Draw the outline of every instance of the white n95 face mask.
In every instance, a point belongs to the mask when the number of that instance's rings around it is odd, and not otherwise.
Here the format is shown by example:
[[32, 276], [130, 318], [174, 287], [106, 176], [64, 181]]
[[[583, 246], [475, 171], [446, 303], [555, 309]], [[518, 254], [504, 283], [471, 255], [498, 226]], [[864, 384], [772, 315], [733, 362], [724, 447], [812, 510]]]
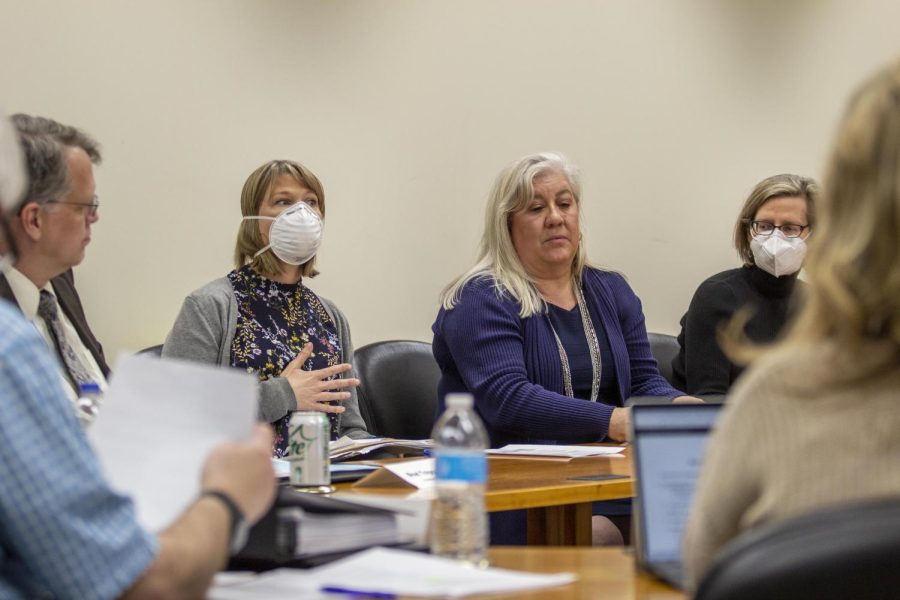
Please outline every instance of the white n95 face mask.
[[793, 238], [786, 238], [779, 229], [768, 236], [754, 236], [750, 242], [750, 246], [756, 266], [776, 277], [794, 274], [800, 270], [807, 251], [807, 247], [804, 240], [799, 237]]
[[279, 259], [290, 265], [300, 265], [306, 263], [315, 256], [321, 244], [322, 237], [323, 223], [318, 214], [306, 202], [299, 202], [286, 209], [276, 217], [258, 216], [252, 216], [244, 217], [245, 220], [270, 220], [274, 221], [269, 231], [269, 244], [254, 254], [255, 259], [270, 248]]

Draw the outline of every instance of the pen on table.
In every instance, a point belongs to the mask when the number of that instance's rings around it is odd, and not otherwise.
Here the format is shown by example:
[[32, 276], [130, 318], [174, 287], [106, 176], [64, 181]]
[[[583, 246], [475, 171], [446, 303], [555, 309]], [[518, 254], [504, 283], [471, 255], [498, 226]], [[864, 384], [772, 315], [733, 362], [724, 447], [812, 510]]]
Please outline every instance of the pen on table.
[[363, 598], [372, 598], [388, 600], [394, 599], [398, 596], [392, 593], [372, 591], [367, 591], [359, 589], [336, 586], [324, 586], [319, 590], [324, 593], [342, 594], [344, 595]]

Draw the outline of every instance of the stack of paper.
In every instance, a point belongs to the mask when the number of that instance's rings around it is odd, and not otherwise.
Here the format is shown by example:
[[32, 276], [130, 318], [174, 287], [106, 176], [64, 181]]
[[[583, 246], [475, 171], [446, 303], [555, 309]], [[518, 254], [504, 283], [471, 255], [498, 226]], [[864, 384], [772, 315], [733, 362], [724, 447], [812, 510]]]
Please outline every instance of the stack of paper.
[[407, 542], [413, 538], [401, 538], [398, 527], [396, 510], [390, 507], [355, 502], [351, 499], [337, 499], [324, 495], [299, 492], [283, 486], [278, 491], [274, 510], [269, 512], [252, 528], [246, 545], [239, 554], [239, 558], [283, 563], [292, 560], [366, 548], [376, 545], [390, 545]]
[[[376, 471], [379, 467], [379, 465], [356, 462], [347, 464], [330, 464], [329, 469], [332, 483], [344, 481], [354, 481], [361, 478], [370, 473]], [[276, 476], [280, 479], [287, 479], [290, 475], [290, 461], [283, 459], [273, 458], [272, 463]]]
[[293, 555], [298, 558], [314, 555], [326, 554], [360, 548], [367, 548], [381, 544], [395, 544], [401, 541], [398, 537], [398, 530], [395, 515], [391, 513], [321, 514], [310, 513], [298, 508], [281, 510], [279, 518], [295, 520], [297, 544]]
[[375, 438], [353, 439], [345, 436], [330, 443], [330, 456], [332, 461], [339, 461], [365, 455], [377, 450], [386, 450], [397, 454], [410, 453], [419, 453], [433, 447], [433, 441], [429, 439], [421, 440], [414, 440], [390, 438]]
[[620, 446], [589, 446], [526, 444], [510, 444], [501, 448], [487, 451], [490, 456], [530, 456], [563, 458], [600, 457], [620, 456], [625, 447]]
[[318, 598], [329, 597], [322, 592], [341, 593], [357, 596], [392, 597], [399, 596], [456, 598], [476, 594], [508, 593], [569, 584], [577, 579], [572, 573], [534, 574], [501, 569], [479, 569], [468, 567], [455, 561], [412, 552], [382, 548], [374, 548], [324, 566], [306, 571], [283, 569], [267, 572], [248, 582], [237, 582], [230, 585], [218, 585], [210, 590], [209, 597], [215, 600], [242, 600], [252, 598], [288, 598], [295, 597]]
[[403, 497], [395, 495], [382, 495], [369, 493], [363, 494], [343, 493], [339, 492], [331, 495], [332, 498], [351, 501], [357, 504], [363, 504], [395, 511], [395, 516], [398, 529], [398, 539], [408, 540], [412, 543], [423, 545], [427, 544], [427, 534], [432, 501], [432, 497], [420, 497], [418, 493]]

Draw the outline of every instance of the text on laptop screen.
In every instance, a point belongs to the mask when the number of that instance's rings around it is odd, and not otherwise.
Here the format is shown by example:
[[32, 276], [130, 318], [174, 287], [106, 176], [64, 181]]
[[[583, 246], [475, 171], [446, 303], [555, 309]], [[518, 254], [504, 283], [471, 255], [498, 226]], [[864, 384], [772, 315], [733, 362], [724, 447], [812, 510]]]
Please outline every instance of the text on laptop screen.
[[640, 503], [643, 550], [643, 559], [651, 563], [680, 561], [682, 537], [710, 431], [721, 408], [715, 405], [681, 405], [635, 407], [633, 416], [635, 455], [638, 462], [636, 471]]

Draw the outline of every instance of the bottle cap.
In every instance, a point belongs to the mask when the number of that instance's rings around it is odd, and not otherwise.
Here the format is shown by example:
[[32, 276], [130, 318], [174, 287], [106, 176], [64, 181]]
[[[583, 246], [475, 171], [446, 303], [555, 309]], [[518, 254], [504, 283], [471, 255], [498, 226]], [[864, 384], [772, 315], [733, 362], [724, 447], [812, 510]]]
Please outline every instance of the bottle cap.
[[465, 393], [453, 393], [447, 395], [445, 398], [445, 403], [448, 408], [471, 408], [473, 405], [473, 398], [471, 394]]
[[97, 394], [101, 392], [101, 389], [99, 384], [95, 382], [85, 382], [79, 384], [79, 394]]

